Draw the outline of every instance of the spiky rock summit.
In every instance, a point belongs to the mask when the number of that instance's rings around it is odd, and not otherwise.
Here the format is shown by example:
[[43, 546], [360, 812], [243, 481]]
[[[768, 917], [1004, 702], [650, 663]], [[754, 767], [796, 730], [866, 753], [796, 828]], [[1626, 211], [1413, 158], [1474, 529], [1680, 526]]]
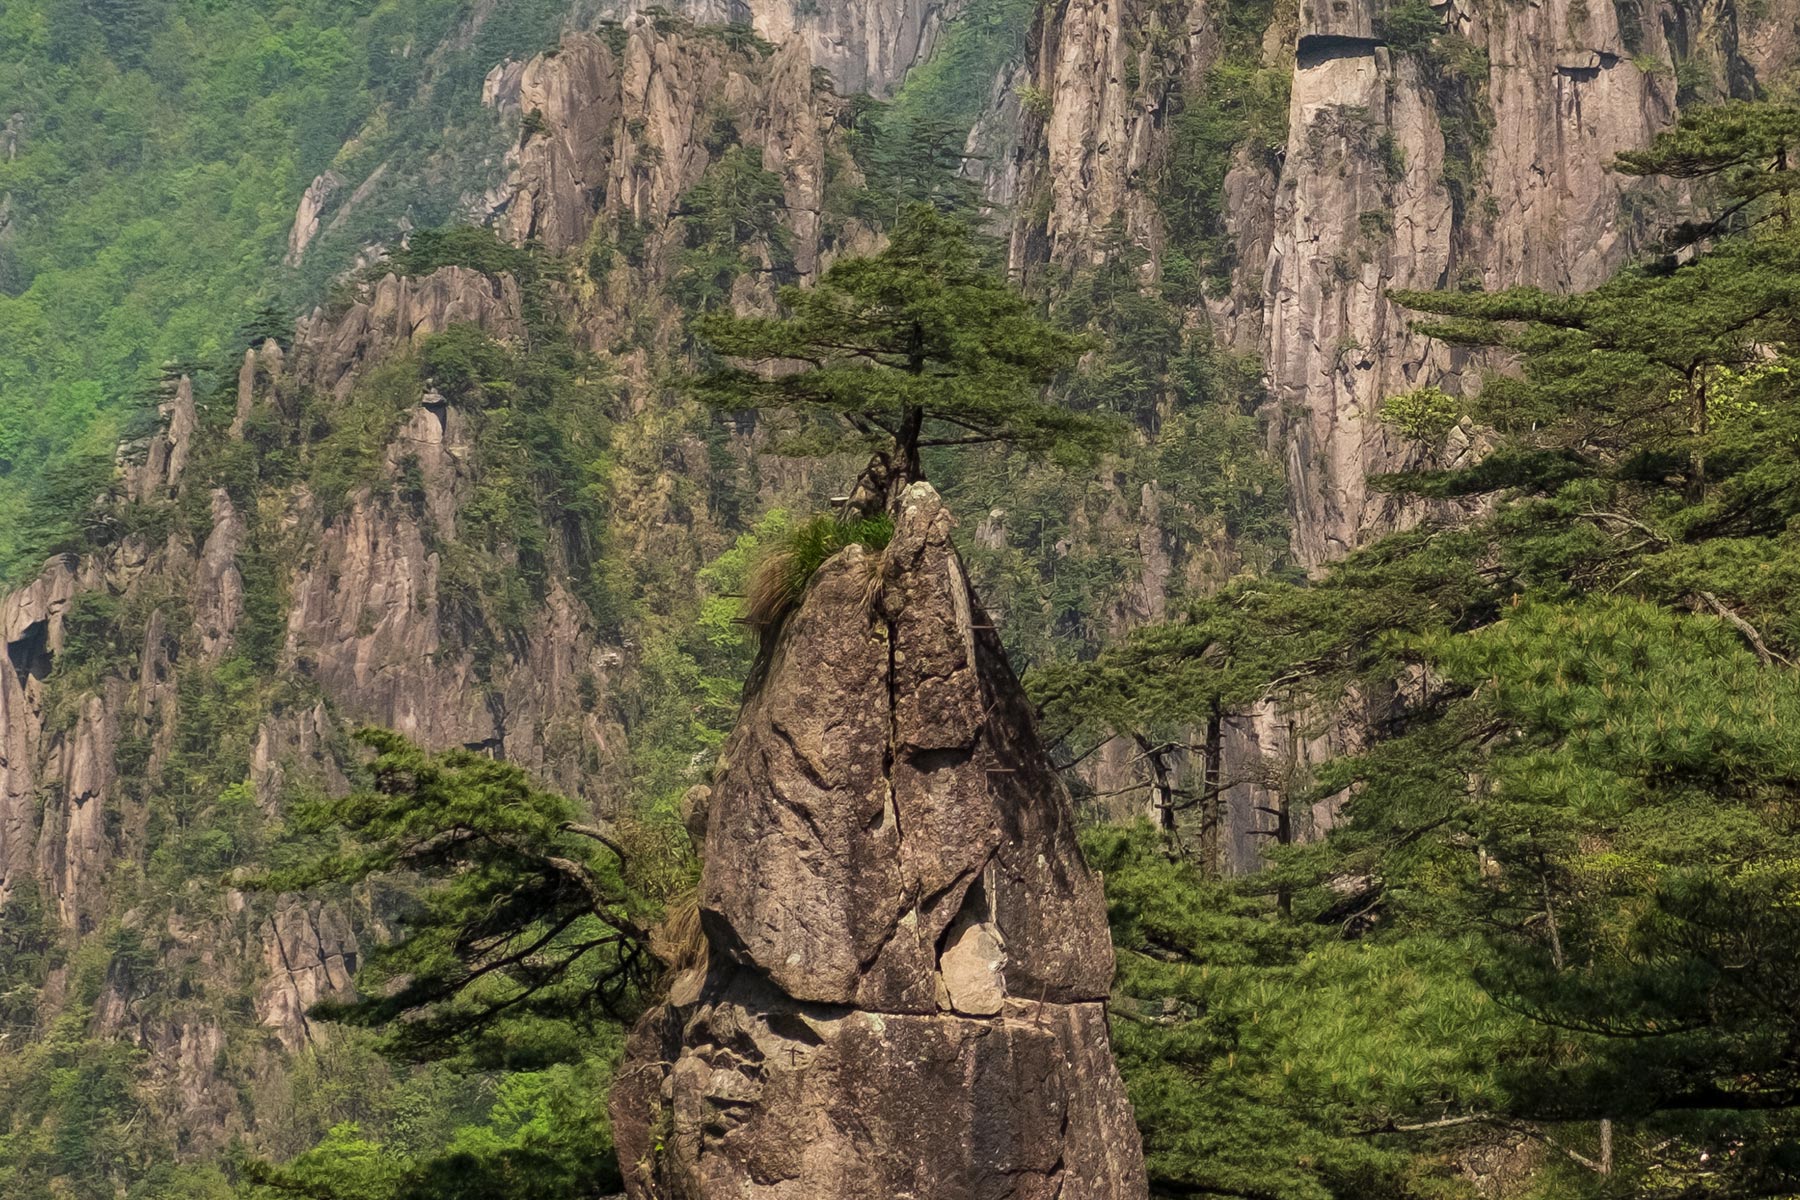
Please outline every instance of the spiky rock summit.
[[707, 809], [700, 916], [709, 954], [635, 1030], [612, 1111], [631, 1198], [818, 1200], [1138, 1200], [1147, 1188], [1139, 1136], [1110, 1051], [1105, 1016], [1114, 960], [1099, 883], [1079, 856], [1070, 801], [1038, 741], [1033, 716], [990, 623], [973, 595], [951, 540], [952, 516], [930, 484], [913, 483], [899, 499], [894, 538], [881, 553], [852, 545], [824, 563], [769, 647], [718, 769]]

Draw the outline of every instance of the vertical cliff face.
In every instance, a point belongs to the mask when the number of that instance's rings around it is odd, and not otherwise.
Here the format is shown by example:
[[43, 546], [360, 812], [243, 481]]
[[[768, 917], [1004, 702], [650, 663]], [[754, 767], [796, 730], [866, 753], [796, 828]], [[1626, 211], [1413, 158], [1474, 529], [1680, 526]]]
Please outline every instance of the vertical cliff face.
[[1072, 807], [1036, 738], [1032, 716], [950, 542], [951, 517], [929, 485], [915, 484], [901, 499], [894, 541], [880, 554], [853, 547], [824, 564], [774, 641], [720, 762], [709, 801], [701, 910], [709, 963], [677, 982], [672, 998], [635, 1033], [612, 1110], [632, 1197], [820, 1197], [1143, 1197], [1146, 1187], [1136, 1131], [1108, 1050], [1104, 1011], [1114, 965], [1099, 885], [1076, 849]]
[[677, 27], [661, 30], [650, 20], [634, 20], [607, 38], [580, 33], [569, 36], [555, 55], [499, 69], [487, 84], [489, 103], [527, 119], [522, 144], [509, 155], [510, 176], [493, 199], [494, 226], [515, 243], [532, 242], [555, 254], [590, 244], [598, 236], [616, 241], [621, 227], [643, 228], [649, 240], [642, 257], [649, 273], [618, 288], [643, 302], [646, 284], [666, 277], [683, 230], [671, 218], [720, 153], [723, 129], [735, 143], [758, 150], [764, 168], [781, 177], [796, 272], [803, 276], [816, 272], [825, 237], [820, 218], [829, 151], [844, 152], [836, 125], [847, 110], [845, 98], [814, 75], [814, 62], [803, 42], [790, 41], [768, 53], [726, 51], [718, 31]]
[[[1478, 388], [1480, 364], [1413, 333], [1388, 290], [1530, 285], [1570, 290], [1596, 285], [1643, 247], [1651, 210], [1674, 197], [1609, 169], [1616, 152], [1644, 145], [1675, 117], [1679, 74], [1685, 100], [1747, 95], [1791, 66], [1793, 13], [1706, 5], [1433, 3], [1429, 25], [1388, 37], [1392, 6], [1366, 0], [1271, 5], [1253, 30], [1243, 12], [1206, 4], [1098, 4], [1072, 0], [1042, 11], [1032, 43], [1016, 151], [989, 180], [1016, 196], [1010, 246], [1014, 271], [1056, 295], [1062, 281], [1108, 255], [1137, 254], [1146, 292], [1164, 284], [1171, 263], [1199, 262], [1211, 281], [1188, 319], [1211, 324], [1221, 345], [1258, 358], [1268, 396], [1263, 425], [1287, 476], [1293, 562], [1312, 572], [1388, 531], [1431, 515], [1425, 507], [1368, 486], [1368, 476], [1423, 465], [1449, 466], [1480, 451], [1468, 425], [1431, 448], [1402, 440], [1378, 419], [1385, 398], [1430, 383], [1457, 394]], [[1272, 710], [1227, 719], [1222, 735], [1223, 778], [1272, 779], [1355, 737], [1349, 726], [1324, 733]], [[1247, 868], [1276, 828], [1267, 784], [1232, 786], [1223, 819], [1228, 865]], [[1090, 765], [1097, 791], [1150, 793], [1137, 751], [1121, 748]], [[1285, 81], [1285, 136], [1237, 119], [1271, 94], [1268, 79]], [[1143, 555], [1146, 567], [1166, 557], [1165, 585], [1180, 580], [1199, 548], [1164, 538]], [[1176, 189], [1194, 182], [1196, 146], [1219, 160], [1217, 192], [1199, 205]], [[1201, 764], [1180, 750], [1168, 760], [1175, 787], [1197, 780]], [[1210, 211], [1204, 238], [1175, 228], [1170, 212]], [[1331, 817], [1291, 813], [1290, 833]]]
[[[1534, 285], [1560, 290], [1593, 286], [1617, 268], [1642, 239], [1629, 204], [1648, 187], [1608, 169], [1617, 152], [1643, 145], [1673, 118], [1673, 84], [1638, 64], [1669, 61], [1670, 51], [1655, 25], [1641, 32], [1637, 60], [1627, 51], [1613, 6], [1580, 4], [1520, 8], [1449, 5], [1442, 12], [1447, 33], [1437, 47], [1399, 51], [1376, 36], [1379, 15], [1368, 5], [1335, 6], [1329, 21], [1303, 15], [1295, 56], [1288, 144], [1273, 211], [1275, 235], [1265, 267], [1263, 347], [1294, 499], [1294, 550], [1300, 564], [1314, 569], [1415, 516], [1366, 486], [1365, 476], [1415, 465], [1423, 451], [1401, 444], [1377, 419], [1384, 398], [1428, 383], [1459, 390], [1458, 365], [1445, 350], [1409, 332], [1406, 314], [1384, 298], [1388, 289]], [[1454, 456], [1467, 442], [1456, 439], [1444, 453]]]
[[1655, 188], [1609, 169], [1617, 152], [1643, 145], [1675, 117], [1677, 64], [1699, 98], [1748, 94], [1791, 62], [1791, 13], [1746, 14], [1728, 6], [1438, 3], [1430, 10], [1443, 29], [1435, 43], [1414, 33], [1395, 46], [1386, 37], [1387, 6], [1367, 0], [1274, 7], [1257, 53], [1227, 61], [1224, 12], [1211, 5], [1093, 4], [1070, 0], [1039, 18], [1028, 82], [1039, 110], [1021, 119], [1019, 149], [1007, 168], [1020, 198], [1012, 237], [1014, 268], [1029, 275], [1091, 263], [1114, 223], [1158, 265], [1169, 251], [1198, 252], [1172, 242], [1158, 202], [1183, 126], [1219, 67], [1276, 70], [1289, 75], [1286, 145], [1271, 156], [1240, 145], [1216, 199], [1227, 285], [1210, 287], [1205, 309], [1226, 344], [1261, 355], [1271, 398], [1271, 438], [1288, 466], [1297, 562], [1312, 569], [1417, 516], [1365, 487], [1364, 476], [1414, 464], [1422, 452], [1399, 443], [1376, 419], [1383, 398], [1430, 382], [1461, 389], [1466, 364], [1408, 331], [1406, 315], [1384, 298], [1390, 288], [1537, 286], [1571, 290], [1596, 285], [1641, 247]]
[[1093, 262], [1108, 226], [1118, 217], [1128, 238], [1140, 239], [1150, 235], [1154, 205], [1149, 176], [1162, 111], [1155, 97], [1156, 83], [1143, 91], [1126, 83], [1129, 76], [1142, 70], [1140, 50], [1127, 35], [1138, 15], [1130, 6], [1099, 0], [1070, 0], [1054, 20], [1041, 21], [1037, 27], [1038, 89], [1049, 100], [1048, 111], [1035, 114], [1042, 151], [1028, 166], [1021, 192], [1040, 195], [1042, 254], [1053, 262], [1073, 265]]
[[[802, 46], [811, 62], [831, 75], [837, 91], [845, 95], [864, 93], [886, 97], [902, 80], [909, 69], [929, 56], [942, 25], [962, 7], [958, 0], [749, 0], [746, 6], [757, 33], [776, 44]], [[727, 7], [735, 7], [739, 0], [727, 0]]]
[[[1300, 40], [1293, 83], [1286, 165], [1273, 212], [1275, 233], [1264, 280], [1264, 351], [1294, 503], [1294, 548], [1301, 565], [1316, 567], [1402, 519], [1394, 500], [1366, 489], [1367, 472], [1403, 467], [1414, 457], [1390, 438], [1375, 416], [1384, 397], [1442, 374], [1443, 363], [1428, 363], [1424, 344], [1406, 333], [1404, 315], [1381, 296], [1387, 286], [1436, 287], [1448, 277], [1453, 229], [1451, 200], [1441, 178], [1445, 159], [1429, 96], [1415, 65], [1374, 42], [1363, 35], [1306, 34]], [[1392, 166], [1395, 153], [1404, 155], [1403, 170]]]
[[[19, 879], [32, 877], [39, 869], [67, 881], [71, 845], [91, 841], [92, 818], [102, 812], [102, 803], [88, 808], [101, 764], [88, 755], [78, 767], [62, 750], [68, 740], [59, 738], [54, 748], [43, 744], [45, 683], [62, 641], [62, 616], [82, 583], [77, 564], [65, 559], [54, 562], [32, 585], [6, 597], [0, 634], [6, 655], [0, 663], [0, 734], [4, 739], [4, 754], [0, 761], [0, 863], [8, 893]], [[83, 787], [72, 795], [72, 804], [55, 815], [57, 829], [41, 839], [37, 809], [38, 787], [51, 785], [46, 776], [72, 779], [79, 774]], [[80, 719], [91, 746], [92, 713], [84, 712]], [[59, 908], [66, 921], [75, 919], [74, 905], [66, 903]]]

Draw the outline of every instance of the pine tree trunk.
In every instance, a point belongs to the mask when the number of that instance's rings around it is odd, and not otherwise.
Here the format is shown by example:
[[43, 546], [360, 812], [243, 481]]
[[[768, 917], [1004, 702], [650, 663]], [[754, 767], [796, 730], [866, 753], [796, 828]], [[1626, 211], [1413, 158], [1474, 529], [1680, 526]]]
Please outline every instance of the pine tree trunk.
[[[1297, 783], [1299, 772], [1299, 754], [1297, 724], [1291, 719], [1287, 725], [1287, 766], [1277, 800], [1277, 814], [1276, 843], [1281, 846], [1293, 845], [1294, 835], [1290, 795]], [[1277, 907], [1284, 917], [1292, 914], [1292, 890], [1284, 885], [1277, 891]]]
[[923, 410], [916, 407], [909, 407], [903, 412], [900, 424], [895, 434], [895, 448], [888, 483], [887, 509], [891, 512], [896, 510], [900, 496], [910, 484], [924, 479], [919, 446], [923, 423]]
[[1225, 819], [1223, 789], [1223, 716], [1220, 701], [1215, 697], [1211, 703], [1206, 727], [1204, 773], [1202, 788], [1202, 862], [1204, 872], [1211, 877], [1221, 877], [1224, 873], [1224, 831]]
[[1690, 453], [1689, 500], [1697, 504], [1704, 499], [1706, 487], [1706, 461], [1703, 441], [1709, 431], [1709, 416], [1704, 369], [1697, 373], [1690, 374], [1688, 387], [1690, 396], [1690, 432], [1695, 441]]

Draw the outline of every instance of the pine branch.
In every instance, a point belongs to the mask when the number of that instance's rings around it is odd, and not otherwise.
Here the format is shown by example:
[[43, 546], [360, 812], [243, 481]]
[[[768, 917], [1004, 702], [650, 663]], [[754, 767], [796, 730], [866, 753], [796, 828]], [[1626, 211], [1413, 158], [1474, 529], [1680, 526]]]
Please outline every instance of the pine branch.
[[1766, 667], [1778, 661], [1785, 666], [1792, 666], [1791, 661], [1771, 651], [1758, 631], [1753, 625], [1725, 605], [1712, 592], [1700, 591], [1695, 594], [1721, 618], [1725, 620], [1740, 632]]
[[1651, 539], [1656, 545], [1668, 546], [1670, 542], [1668, 538], [1642, 521], [1620, 513], [1596, 510], [1585, 510], [1575, 515], [1599, 521], [1607, 521], [1637, 529]]
[[601, 829], [597, 827], [573, 822], [564, 822], [558, 828], [563, 831], [573, 833], [601, 843], [617, 857], [622, 865], [629, 860], [624, 849]]

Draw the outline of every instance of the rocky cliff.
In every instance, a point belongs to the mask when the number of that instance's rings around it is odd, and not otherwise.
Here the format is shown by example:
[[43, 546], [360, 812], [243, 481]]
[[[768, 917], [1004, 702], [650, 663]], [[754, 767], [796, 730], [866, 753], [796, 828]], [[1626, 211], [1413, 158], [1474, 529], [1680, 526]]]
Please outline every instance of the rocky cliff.
[[[1215, 5], [1091, 5], [1069, 0], [1039, 20], [1030, 69], [1040, 114], [1025, 122], [1017, 156], [1021, 202], [1012, 237], [1015, 268], [1028, 273], [1092, 259], [1113, 221], [1159, 265], [1170, 253], [1210, 255], [1225, 273], [1204, 306], [1226, 343], [1261, 355], [1270, 395], [1270, 441], [1288, 466], [1296, 561], [1314, 568], [1408, 519], [1391, 498], [1368, 490], [1364, 477], [1415, 462], [1420, 451], [1400, 444], [1376, 419], [1383, 398], [1430, 382], [1459, 390], [1466, 364], [1408, 331], [1405, 314], [1384, 298], [1390, 288], [1541, 286], [1561, 290], [1595, 285], [1642, 245], [1651, 186], [1610, 171], [1615, 153], [1641, 145], [1674, 118], [1680, 75], [1691, 99], [1749, 94], [1791, 66], [1775, 50], [1795, 23], [1792, 11], [1691, 13], [1680, 6], [1433, 4], [1430, 26], [1390, 45], [1385, 26], [1398, 8], [1364, 0], [1270, 10], [1257, 36]], [[1204, 110], [1229, 70], [1275, 72], [1285, 93], [1285, 134], [1239, 143], [1218, 186], [1216, 245], [1184, 245], [1170, 224], [1170, 165], [1204, 129]]]
[[[1064, 280], [1128, 246], [1146, 291], [1197, 264], [1210, 281], [1186, 319], [1212, 328], [1222, 345], [1256, 357], [1267, 394], [1261, 416], [1269, 450], [1286, 470], [1293, 564], [1311, 571], [1429, 512], [1369, 484], [1369, 476], [1420, 465], [1451, 465], [1478, 451], [1478, 432], [1465, 421], [1437, 446], [1407, 442], [1379, 420], [1384, 399], [1429, 384], [1459, 395], [1478, 389], [1481, 364], [1412, 332], [1389, 289], [1533, 285], [1560, 290], [1594, 286], [1643, 248], [1650, 215], [1672, 198], [1609, 168], [1615, 153], [1645, 144], [1685, 103], [1756, 94], [1791, 71], [1796, 11], [1785, 3], [1758, 9], [1677, 4], [1387, 4], [1361, 0], [1238, 8], [1214, 5], [1066, 2], [1042, 9], [1015, 93], [1028, 95], [1012, 152], [990, 176], [990, 193], [1012, 200], [1011, 265], [1054, 295]], [[1270, 837], [1307, 837], [1331, 822], [1331, 807], [1286, 814], [1272, 781], [1304, 775], [1307, 760], [1354, 742], [1357, 717], [1341, 723], [1272, 709], [1228, 717], [1212, 740], [1211, 778], [1229, 780], [1213, 836], [1226, 870], [1251, 870]], [[1204, 730], [1168, 746], [1165, 778], [1152, 778], [1137, 747], [1117, 747], [1088, 766], [1094, 790], [1152, 807], [1160, 787], [1200, 787], [1210, 768]], [[1145, 556], [1148, 589], [1174, 597], [1206, 545], [1164, 537]]]
[[[588, 537], [603, 522], [609, 571], [691, 607], [700, 568], [769, 506], [817, 507], [837, 480], [771, 453], [768, 428], [701, 415], [658, 385], [686, 348], [670, 285], [686, 270], [691, 196], [732, 147], [755, 152], [779, 191], [782, 229], [739, 244], [728, 298], [746, 308], [879, 236], [862, 188], [860, 90], [891, 95], [963, 8], [918, 0], [788, 0], [670, 14], [580, 4], [559, 52], [489, 63], [479, 99], [504, 136], [469, 152], [486, 175], [453, 205], [549, 264], [537, 277], [462, 263], [360, 279], [281, 341], [261, 341], [222, 370], [168, 379], [155, 432], [123, 448], [112, 488], [87, 514], [87, 540], [0, 601], [0, 899], [36, 888], [69, 938], [125, 937], [161, 970], [108, 959], [90, 1026], [150, 1049], [164, 1123], [197, 1155], [258, 1127], [251, 1085], [316, 1036], [304, 1008], [344, 985], [379, 919], [362, 898], [258, 900], [212, 884], [259, 851], [294, 790], [343, 787], [348, 726], [378, 722], [427, 742], [502, 754], [604, 810], [644, 721], [645, 629], [600, 610]], [[771, 691], [748, 719], [789, 779], [843, 799], [840, 827], [802, 830], [811, 807], [757, 809], [755, 788], [716, 798], [754, 828], [841, 839], [831, 855], [788, 854], [779, 864], [795, 894], [843, 898], [806, 952], [832, 988], [814, 993], [790, 975], [777, 893], [745, 882], [761, 869], [720, 847], [708, 902], [719, 973], [682, 1001], [680, 1120], [712, 1104], [693, 1067], [737, 1036], [818, 1055], [859, 1052], [765, 1015], [834, 1013], [833, 1038], [891, 1019], [973, 1071], [1069, 1070], [1048, 1047], [1099, 1015], [1097, 911], [1015, 699], [976, 722], [967, 707], [1004, 677], [994, 633], [1045, 656], [1178, 611], [1182, 598], [1283, 558], [1308, 570], [1421, 513], [1366, 485], [1367, 473], [1473, 450], [1469, 427], [1436, 448], [1403, 443], [1375, 418], [1384, 396], [1422, 384], [1475, 387], [1475, 366], [1409, 332], [1388, 287], [1590, 285], [1639, 247], [1657, 193], [1605, 170], [1613, 151], [1642, 143], [1688, 99], [1752, 93], [1791, 68], [1798, 43], [1792, 0], [1760, 6], [1590, 3], [1267, 6], [1069, 0], [1037, 7], [1025, 57], [994, 78], [968, 144], [1017, 277], [1060, 311], [1106, 286], [1149, 301], [1171, 342], [1255, 361], [1243, 397], [1157, 398], [1140, 415], [1141, 447], [1076, 480], [993, 459], [944, 487], [954, 503], [979, 496], [961, 546], [1001, 629], [962, 613], [919, 649], [924, 663], [972, 631], [979, 669], [915, 675], [911, 657], [868, 662], [871, 712], [902, 714], [888, 684], [931, 690], [962, 725], [912, 713], [906, 761], [858, 760], [868, 779], [784, 742]], [[519, 539], [489, 536], [512, 478], [492, 460], [486, 403], [417, 373], [417, 351], [435, 334], [469, 327], [516, 351], [537, 343], [547, 322], [605, 364], [606, 392], [578, 448], [600, 467], [568, 491], [603, 495], [586, 528], [535, 493], [533, 586], [499, 611], [481, 581], [521, 563]], [[1303, 836], [1332, 814], [1266, 812], [1309, 756], [1355, 735], [1271, 710], [1232, 716], [1155, 756], [1121, 745], [1096, 754], [1087, 781], [1117, 815], [1154, 812], [1158, 790], [1222, 780], [1219, 865], [1249, 870], [1270, 835]], [[344, 173], [322, 175], [297, 202], [290, 260], [311, 263], [380, 213], [387, 222], [331, 269], [380, 258], [413, 224], [401, 168], [348, 147]], [[1233, 421], [1285, 468], [1292, 532], [1279, 556], [1254, 552], [1241, 515], [1278, 490], [1208, 438]], [[1011, 861], [994, 832], [1030, 815], [1046, 860]], [[1043, 1180], [1071, 1123], [1005, 1162]], [[1070, 943], [1018, 921], [1051, 903], [1070, 905]], [[984, 814], [973, 836], [932, 799], [939, 782]], [[872, 799], [891, 779], [915, 789], [922, 825]], [[868, 908], [844, 892], [842, 853], [868, 855]], [[1059, 1082], [1075, 1097], [1114, 1096], [1099, 1066]], [[982, 1058], [964, 1032], [1002, 1030], [1012, 1057]], [[44, 985], [46, 1012], [78, 993], [66, 963]], [[814, 1109], [835, 1095], [823, 1069], [792, 1085]], [[896, 558], [887, 624], [916, 612]], [[726, 758], [740, 784], [756, 769], [744, 734]], [[880, 721], [826, 732], [894, 746]], [[688, 1161], [731, 1131], [696, 1125]], [[1121, 1119], [1109, 1101], [1076, 1107], [1109, 1129]], [[458, 35], [466, 44], [496, 7], [481, 3]], [[934, 535], [934, 572], [960, 570]], [[844, 559], [814, 589], [843, 587]], [[798, 655], [805, 614], [783, 636]]]
[[1104, 1013], [1114, 967], [1102, 896], [1075, 843], [1073, 807], [1036, 737], [1032, 715], [952, 546], [950, 514], [929, 484], [915, 484], [900, 498], [894, 539], [881, 553], [853, 546], [825, 563], [772, 641], [717, 770], [708, 805], [700, 901], [707, 956], [634, 1033], [612, 1111], [632, 1197], [713, 1197], [1135, 1198], [1147, 1194], [1138, 1137], [1108, 1047]]
[[[842, 143], [844, 100], [816, 76], [804, 44], [776, 50], [663, 16], [571, 35], [558, 54], [495, 67], [484, 100], [524, 133], [489, 193], [495, 227], [561, 262], [550, 280], [464, 265], [360, 274], [280, 341], [264, 340], [226, 370], [168, 377], [152, 434], [121, 447], [114, 486], [92, 504], [85, 543], [0, 602], [0, 901], [30, 892], [71, 940], [127, 938], [162, 965], [155, 971], [110, 967], [91, 1006], [90, 1031], [150, 1050], [158, 1121], [191, 1154], [209, 1153], [237, 1134], [259, 1138], [256, 1098], [280, 1075], [282, 1058], [324, 1036], [305, 1016], [311, 1003], [342, 992], [382, 918], [366, 897], [262, 898], [219, 887], [219, 873], [255, 862], [292, 796], [343, 788], [351, 764], [346, 732], [363, 723], [394, 728], [432, 747], [462, 746], [509, 758], [604, 814], [621, 802], [627, 698], [640, 675], [641, 630], [595, 610], [597, 533], [537, 484], [478, 393], [447, 395], [419, 365], [421, 348], [448, 330], [522, 357], [548, 337], [600, 354], [608, 366], [550, 435], [567, 451], [617, 455], [610, 473], [585, 484], [607, 494], [616, 556], [671, 588], [660, 601], [692, 607], [698, 567], [740, 533], [704, 499], [744, 487], [762, 503], [813, 504], [810, 472], [775, 461], [760, 469], [749, 438], [722, 464], [707, 446], [717, 424], [690, 406], [649, 404], [682, 314], [661, 292], [681, 263], [683, 198], [730, 146], [750, 146], [782, 181], [793, 234], [782, 270], [804, 279], [857, 225], [822, 226], [820, 190]], [[355, 199], [327, 184], [303, 197], [290, 251], [303, 258], [332, 205]], [[65, 965], [43, 984], [46, 1013], [86, 988]], [[746, 303], [770, 286], [747, 272]]]
[[[248, 965], [256, 973], [243, 998], [269, 1039], [235, 1064], [250, 1076], [270, 1067], [269, 1051], [309, 1043], [308, 1005], [347, 987], [372, 915], [356, 906], [258, 900], [218, 888], [205, 869], [247, 860], [293, 790], [341, 784], [345, 729], [364, 722], [396, 727], [432, 744], [481, 747], [519, 759], [578, 795], [598, 785], [597, 767], [619, 736], [609, 715], [587, 703], [621, 664], [557, 577], [504, 655], [488, 655], [447, 607], [443, 554], [475, 483], [464, 412], [417, 389], [396, 412], [393, 444], [375, 454], [370, 478], [329, 514], [304, 482], [275, 492], [227, 484], [230, 464], [254, 457], [250, 439], [302, 423], [302, 398], [349, 397], [355, 376], [458, 320], [510, 335], [519, 320], [516, 286], [453, 267], [416, 281], [387, 276], [340, 316], [303, 322], [291, 354], [270, 342], [246, 356], [235, 390], [221, 387], [202, 414], [188, 378], [173, 383], [159, 432], [123, 453], [119, 489], [93, 512], [111, 531], [92, 552], [54, 559], [36, 581], [6, 598], [0, 625], [0, 897], [31, 884], [60, 923], [78, 934], [124, 925], [164, 962], [156, 979], [113, 972], [93, 1014], [97, 1027], [175, 1056], [167, 1116], [204, 1147], [245, 1126], [228, 1081], [233, 1000]], [[242, 785], [245, 811], [228, 810], [218, 792]], [[403, 475], [418, 482], [418, 496], [402, 501], [393, 491]], [[179, 1001], [157, 981], [187, 977]], [[205, 836], [224, 839], [215, 855], [194, 844]], [[201, 873], [170, 877], [180, 863]]]

